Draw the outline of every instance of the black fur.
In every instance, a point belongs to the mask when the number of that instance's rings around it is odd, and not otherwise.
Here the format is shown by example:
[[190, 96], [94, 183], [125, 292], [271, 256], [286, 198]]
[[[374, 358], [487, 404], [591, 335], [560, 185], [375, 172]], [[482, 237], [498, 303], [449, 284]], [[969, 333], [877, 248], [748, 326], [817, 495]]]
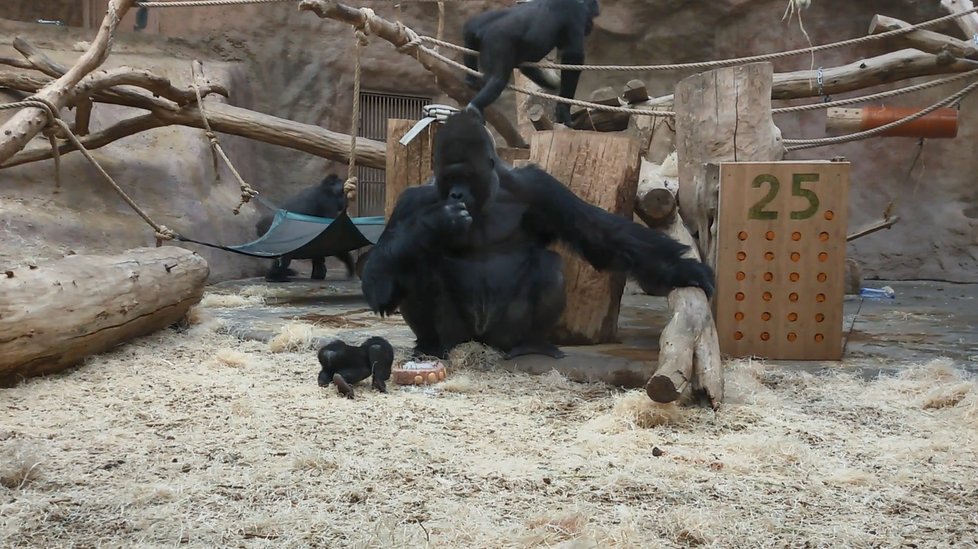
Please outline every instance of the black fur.
[[[479, 51], [478, 57], [467, 53], [464, 57], [465, 65], [474, 70], [482, 69], [484, 81], [472, 75], [467, 75], [467, 83], [479, 92], [466, 107], [480, 114], [499, 97], [505, 88], [515, 67], [522, 63], [540, 61], [555, 48], [560, 50], [562, 64], [583, 64], [585, 57], [585, 37], [589, 35], [593, 27], [593, 20], [600, 12], [598, 0], [536, 0], [482, 13], [467, 20], [463, 27], [464, 42], [467, 48]], [[539, 68], [521, 66], [520, 71], [540, 86], [551, 91], [558, 91], [561, 97], [574, 99], [581, 72], [562, 70], [558, 88]], [[558, 103], [556, 109], [556, 121], [566, 125], [571, 124], [570, 105]]]
[[384, 316], [399, 310], [417, 338], [415, 352], [442, 357], [457, 344], [472, 340], [498, 348], [511, 357], [530, 353], [563, 356], [548, 340], [566, 304], [560, 257], [546, 247], [561, 240], [597, 269], [625, 272], [636, 279], [645, 291], [694, 285], [713, 295], [713, 272], [705, 263], [681, 257], [689, 248], [664, 234], [585, 202], [539, 167], [512, 168], [498, 160], [480, 119], [466, 111], [450, 117], [437, 133], [434, 160], [434, 183], [404, 190], [382, 235], [366, 261], [361, 284], [369, 307]]
[[390, 378], [394, 356], [394, 349], [387, 340], [381, 337], [374, 336], [367, 339], [360, 346], [352, 346], [340, 340], [334, 340], [320, 348], [317, 355], [322, 368], [318, 376], [318, 386], [325, 387], [334, 382], [339, 393], [351, 399], [355, 397], [352, 385], [372, 376], [372, 387], [380, 392], [387, 392], [385, 382]]
[[[300, 214], [328, 218], [336, 218], [347, 206], [347, 199], [343, 189], [344, 181], [334, 174], [329, 174], [319, 184], [305, 188], [287, 199], [281, 204], [281, 208]], [[290, 276], [297, 274], [294, 270], [289, 268], [292, 258], [287, 255], [274, 260], [264, 279], [271, 282], [287, 282]], [[324, 280], [326, 274], [325, 257], [312, 258], [312, 268], [311, 279]], [[256, 225], [256, 232], [259, 237], [267, 232], [273, 220], [274, 214], [265, 214]], [[343, 262], [346, 267], [348, 278], [352, 277], [354, 270], [354, 263], [350, 252], [343, 252], [335, 256]]]

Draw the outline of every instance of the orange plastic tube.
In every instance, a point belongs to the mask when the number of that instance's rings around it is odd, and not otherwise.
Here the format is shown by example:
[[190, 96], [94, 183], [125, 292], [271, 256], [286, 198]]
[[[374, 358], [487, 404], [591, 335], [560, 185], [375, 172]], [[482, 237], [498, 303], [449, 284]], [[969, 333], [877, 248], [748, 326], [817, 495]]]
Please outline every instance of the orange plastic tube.
[[[915, 120], [895, 127], [881, 134], [881, 136], [896, 137], [941, 138], [955, 138], [958, 130], [958, 110], [954, 108], [942, 108]], [[878, 106], [871, 106], [862, 108], [861, 130], [873, 129], [917, 113], [923, 109]]]

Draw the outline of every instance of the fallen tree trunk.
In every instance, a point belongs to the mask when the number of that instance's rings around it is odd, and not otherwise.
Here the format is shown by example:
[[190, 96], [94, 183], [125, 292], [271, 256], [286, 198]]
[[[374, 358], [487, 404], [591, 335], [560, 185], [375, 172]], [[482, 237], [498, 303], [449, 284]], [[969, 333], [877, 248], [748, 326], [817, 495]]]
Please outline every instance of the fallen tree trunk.
[[[646, 391], [651, 400], [662, 403], [674, 402], [687, 393], [696, 398], [705, 398], [713, 409], [717, 409], [722, 401], [724, 392], [724, 380], [717, 333], [709, 301], [702, 289], [687, 287], [672, 289], [668, 294], [668, 303], [672, 316], [661, 333], [658, 366], [654, 374], [647, 380]], [[690, 248], [685, 257], [700, 259], [696, 243], [690, 235], [678, 213], [674, 212], [668, 223], [657, 228]], [[674, 191], [665, 178], [658, 175], [661, 167], [643, 159], [640, 179], [647, 193], [656, 190], [672, 195]]]
[[[413, 57], [437, 77], [438, 87], [461, 105], [465, 105], [474, 95], [474, 91], [467, 87], [458, 76], [461, 72], [423, 49], [416, 47], [407, 47], [412, 41], [404, 26], [379, 17], [372, 11], [348, 6], [333, 0], [302, 0], [299, 5], [299, 10], [312, 12], [322, 18], [329, 18], [349, 24], [357, 28], [364, 29], [394, 45], [399, 52]], [[502, 112], [491, 106], [484, 111], [485, 120], [495, 128], [510, 147], [528, 148], [528, 145], [517, 129]]]
[[[62, 76], [40, 90], [35, 95], [38, 100], [45, 101], [57, 109], [63, 108], [67, 97], [82, 78], [102, 64], [108, 55], [111, 47], [113, 35], [121, 19], [136, 0], [110, 0], [107, 13], [90, 47], [82, 54], [77, 63]], [[43, 108], [29, 107], [19, 111], [0, 128], [0, 164], [20, 150], [38, 133], [48, 125], [48, 115]]]
[[165, 246], [156, 248], [137, 248], [118, 255], [75, 255], [0, 274], [0, 386], [10, 386], [25, 378], [59, 372], [79, 363], [86, 357], [103, 352], [137, 337], [143, 336], [176, 323], [200, 300], [209, 271], [206, 261], [194, 252], [179, 247]]

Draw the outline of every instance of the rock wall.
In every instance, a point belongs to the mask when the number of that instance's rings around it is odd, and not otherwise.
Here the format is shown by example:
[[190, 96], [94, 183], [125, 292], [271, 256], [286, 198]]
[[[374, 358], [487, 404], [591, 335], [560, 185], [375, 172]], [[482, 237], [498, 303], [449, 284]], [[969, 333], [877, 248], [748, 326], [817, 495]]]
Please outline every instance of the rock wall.
[[[879, 139], [790, 153], [788, 159], [828, 158], [842, 154], [854, 163], [849, 209], [852, 229], [878, 218], [891, 199], [903, 220], [891, 229], [851, 243], [849, 254], [863, 263], [867, 277], [926, 278], [978, 281], [978, 186], [973, 185], [978, 161], [975, 150], [978, 95], [963, 100], [958, 139], [928, 141], [911, 178], [906, 177], [918, 141], [904, 138]], [[294, 3], [233, 7], [152, 9], [150, 30], [170, 39], [128, 33], [120, 39], [121, 48], [185, 49], [204, 58], [210, 74], [220, 65], [240, 76], [232, 87], [232, 103], [346, 133], [351, 129], [353, 34], [349, 26], [298, 11]], [[809, 44], [796, 19], [782, 22], [787, 0], [718, 0], [710, 2], [686, 2], [678, 0], [602, 0], [602, 14], [588, 43], [588, 63], [654, 64], [727, 58], [803, 47]], [[864, 35], [875, 12], [915, 22], [942, 15], [938, 0], [816, 0], [802, 13], [805, 31], [815, 44]], [[280, 147], [234, 142], [249, 177], [273, 199], [301, 184], [308, 184], [329, 168], [345, 175], [345, 167]], [[362, 85], [365, 90], [425, 95], [444, 102], [428, 72], [378, 38], [364, 50]], [[400, 19], [420, 33], [435, 35], [439, 10], [434, 2], [412, 2], [364, 1], [351, 4], [370, 7], [382, 16]], [[774, 62], [777, 71], [834, 66], [897, 48], [899, 44], [877, 42]], [[578, 98], [604, 85], [619, 86], [632, 77], [645, 80], [653, 94], [670, 94], [677, 80], [691, 73], [635, 73], [585, 72], [582, 78]], [[489, 7], [508, 5], [509, 1], [478, 0], [446, 3], [445, 38], [458, 43], [463, 18]], [[800, 115], [780, 115], [776, 120], [786, 137], [823, 137], [825, 111]], [[176, 140], [197, 142], [192, 161], [199, 179], [207, 181], [210, 162], [204, 139], [196, 131], [172, 130]], [[893, 105], [926, 106], [961, 87], [960, 83], [890, 100]], [[46, 177], [48, 165], [0, 173], [5, 178]], [[198, 213], [212, 220], [214, 230], [232, 231], [227, 224], [248, 225], [234, 216], [215, 217]], [[0, 17], [11, 16], [6, 10], [33, 0], [8, 0], [0, 10]], [[514, 102], [508, 91], [499, 106], [512, 110]], [[231, 276], [236, 270], [217, 268], [216, 278]], [[937, 29], [961, 37], [954, 24]], [[51, 29], [33, 25], [38, 34], [52, 34]], [[161, 167], [163, 173], [173, 181], [173, 168]], [[31, 193], [31, 187], [20, 186], [21, 193]], [[5, 184], [0, 194], [11, 197]], [[141, 146], [133, 139], [129, 151]], [[172, 70], [184, 70], [179, 62]]]

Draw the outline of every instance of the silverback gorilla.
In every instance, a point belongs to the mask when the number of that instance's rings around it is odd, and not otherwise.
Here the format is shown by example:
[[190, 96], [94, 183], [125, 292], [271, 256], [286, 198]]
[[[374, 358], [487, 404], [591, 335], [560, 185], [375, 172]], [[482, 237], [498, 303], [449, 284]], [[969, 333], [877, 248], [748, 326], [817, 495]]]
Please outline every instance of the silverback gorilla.
[[[562, 64], [584, 64], [585, 38], [593, 29], [593, 19], [600, 14], [598, 0], [535, 0], [479, 14], [467, 20], [463, 27], [464, 47], [479, 51], [478, 59], [469, 53], [464, 56], [465, 66], [476, 71], [481, 64], [484, 77], [483, 81], [473, 75], [467, 75], [467, 85], [480, 91], [465, 108], [481, 113], [497, 99], [505, 89], [513, 70], [521, 63], [541, 61], [555, 47], [560, 50]], [[562, 70], [559, 85], [559, 96], [574, 99], [581, 71]], [[522, 73], [543, 88], [556, 91], [555, 86], [540, 69], [533, 67], [519, 67]], [[556, 121], [566, 125], [571, 124], [570, 105], [558, 102], [556, 109]]]
[[391, 377], [394, 351], [390, 343], [382, 337], [375, 336], [369, 338], [359, 346], [353, 346], [339, 340], [332, 341], [320, 348], [317, 355], [322, 368], [318, 376], [318, 386], [327, 387], [331, 382], [335, 384], [339, 393], [350, 399], [354, 398], [354, 389], [350, 386], [372, 376], [372, 385], [375, 390], [386, 393], [386, 381]]
[[[319, 184], [305, 188], [284, 201], [280, 207], [289, 211], [300, 214], [328, 218], [335, 218], [347, 207], [347, 200], [343, 189], [344, 183], [336, 174], [329, 174]], [[291, 258], [287, 255], [274, 260], [264, 279], [271, 282], [287, 282], [290, 275], [297, 274], [290, 268]], [[325, 257], [312, 258], [312, 268], [311, 279], [324, 280], [326, 274]], [[267, 232], [273, 219], [274, 214], [265, 214], [256, 225], [256, 232], [259, 237]], [[348, 278], [353, 276], [354, 264], [350, 252], [343, 252], [335, 256], [343, 262], [346, 267]]]
[[496, 157], [487, 132], [476, 114], [464, 111], [449, 118], [436, 134], [433, 184], [409, 188], [401, 194], [384, 232], [367, 258], [361, 282], [365, 297], [372, 310], [386, 316], [398, 309], [417, 338], [415, 352], [445, 358], [449, 349], [470, 339], [502, 350], [508, 359], [525, 354], [541, 354], [559, 358], [565, 355], [547, 340], [563, 311], [566, 298], [560, 256], [546, 247], [561, 240], [599, 271], [622, 271], [636, 279], [644, 291], [694, 285], [713, 295], [713, 272], [707, 265], [682, 256], [689, 248], [665, 235], [583, 201], [538, 166], [515, 168], [504, 164]]

